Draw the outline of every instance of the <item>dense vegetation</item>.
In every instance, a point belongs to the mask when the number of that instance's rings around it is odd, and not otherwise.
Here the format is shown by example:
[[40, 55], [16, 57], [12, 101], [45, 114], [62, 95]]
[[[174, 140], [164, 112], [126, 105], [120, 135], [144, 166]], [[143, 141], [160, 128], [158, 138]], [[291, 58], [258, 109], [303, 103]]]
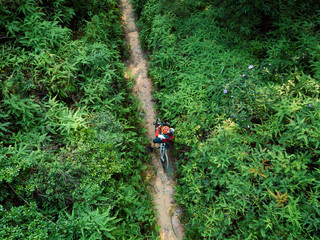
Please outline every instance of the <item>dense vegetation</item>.
[[133, 0], [139, 21], [141, 41], [150, 59], [150, 75], [157, 85], [155, 94], [161, 116], [172, 123], [176, 127], [177, 185], [175, 199], [185, 209], [186, 239], [320, 239], [320, 233], [320, 169], [320, 105], [319, 101], [320, 81], [320, 2], [315, 0], [265, 1], [226, 0], [222, 1], [196, 0]]
[[143, 161], [146, 161], [145, 144], [149, 141], [135, 130], [134, 126], [140, 123], [135, 99], [131, 95], [132, 82], [127, 82], [123, 75], [124, 66], [123, 62], [126, 52], [117, 0], [83, 0], [79, 1], [55, 0], [3, 0], [0, 5], [0, 117], [0, 239], [135, 239], [156, 238], [155, 217], [152, 208], [152, 202], [140, 173], [144, 168]]

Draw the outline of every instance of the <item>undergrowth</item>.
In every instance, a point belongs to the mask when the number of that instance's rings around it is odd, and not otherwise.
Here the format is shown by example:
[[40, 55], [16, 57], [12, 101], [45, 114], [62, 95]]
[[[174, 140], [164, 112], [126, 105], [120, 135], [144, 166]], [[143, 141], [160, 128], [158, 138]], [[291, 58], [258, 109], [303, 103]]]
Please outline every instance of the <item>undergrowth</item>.
[[139, 21], [140, 38], [150, 60], [149, 74], [157, 87], [154, 95], [161, 115], [175, 126], [176, 134], [175, 143], [176, 149], [177, 183], [175, 198], [185, 212], [186, 239], [319, 239], [319, 196], [319, 146], [320, 142], [319, 63], [319, 3], [315, 1], [293, 1], [269, 3], [258, 1], [177, 1], [133, 0]]
[[69, 1], [22, 0], [14, 1], [5, 0], [0, 3], [0, 138], [0, 239], [136, 239], [157, 238], [152, 201], [141, 173], [146, 169], [145, 164], [148, 160], [145, 148], [148, 141], [134, 126], [141, 125], [136, 99], [131, 95], [133, 83], [125, 81], [123, 59], [126, 55], [118, 1], [109, 0]]

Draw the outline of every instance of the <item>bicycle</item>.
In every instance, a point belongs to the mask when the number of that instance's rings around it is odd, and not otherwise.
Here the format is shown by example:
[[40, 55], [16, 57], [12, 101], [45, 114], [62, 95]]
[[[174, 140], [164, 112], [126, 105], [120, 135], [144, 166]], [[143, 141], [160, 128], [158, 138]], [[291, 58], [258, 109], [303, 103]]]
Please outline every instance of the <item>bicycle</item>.
[[[164, 142], [160, 143], [160, 158], [164, 171], [169, 170], [169, 160], [167, 150], [170, 148], [168, 143], [167, 142]], [[155, 125], [155, 132], [157, 128], [160, 125], [166, 124], [171, 125], [168, 123], [162, 123], [159, 118], [158, 118], [155, 123], [152, 124]]]

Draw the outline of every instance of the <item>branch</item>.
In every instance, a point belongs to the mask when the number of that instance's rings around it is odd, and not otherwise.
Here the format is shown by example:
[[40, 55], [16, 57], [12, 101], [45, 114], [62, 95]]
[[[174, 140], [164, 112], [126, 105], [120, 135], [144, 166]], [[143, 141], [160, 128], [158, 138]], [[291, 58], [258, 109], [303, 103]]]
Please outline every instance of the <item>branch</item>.
[[11, 37], [0, 37], [0, 41], [2, 39], [11, 39]]
[[[11, 184], [7, 182], [7, 183], [17, 196], [18, 196], [31, 208], [30, 202], [29, 204], [23, 197], [21, 197], [11, 185]], [[55, 223], [41, 213], [35, 210], [37, 213], [41, 214], [43, 218], [44, 218], [48, 221], [59, 227], [61, 227]]]

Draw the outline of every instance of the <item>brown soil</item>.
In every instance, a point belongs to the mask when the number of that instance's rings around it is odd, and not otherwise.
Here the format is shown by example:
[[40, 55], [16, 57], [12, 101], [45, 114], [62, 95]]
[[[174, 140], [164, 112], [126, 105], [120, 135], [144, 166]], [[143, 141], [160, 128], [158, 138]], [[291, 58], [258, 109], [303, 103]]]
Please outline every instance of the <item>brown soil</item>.
[[[153, 122], [155, 122], [156, 118], [154, 111], [153, 96], [152, 98], [153, 85], [152, 81], [147, 76], [147, 63], [145, 55], [142, 51], [138, 38], [139, 32], [134, 20], [134, 12], [129, 0], [120, 0], [121, 8], [123, 15], [123, 19], [126, 29], [126, 39], [130, 47], [130, 59], [127, 64], [128, 71], [126, 73], [126, 77], [129, 78], [133, 76], [135, 80], [134, 92], [138, 97], [141, 103], [141, 109], [144, 113], [144, 119], [147, 129], [147, 134], [150, 141], [150, 145], [153, 146], [152, 140], [155, 136]], [[151, 154], [153, 165], [156, 169], [156, 174], [151, 167], [147, 174], [147, 179], [152, 186], [150, 189], [152, 193], [155, 207], [157, 211], [158, 223], [160, 227], [160, 235], [161, 239], [170, 240], [183, 239], [184, 229], [179, 220], [179, 217], [182, 213], [181, 209], [177, 207], [173, 198], [174, 192], [174, 180], [172, 174], [165, 173], [162, 168], [158, 151], [155, 151]], [[170, 162], [172, 163], [172, 157], [170, 157]]]

